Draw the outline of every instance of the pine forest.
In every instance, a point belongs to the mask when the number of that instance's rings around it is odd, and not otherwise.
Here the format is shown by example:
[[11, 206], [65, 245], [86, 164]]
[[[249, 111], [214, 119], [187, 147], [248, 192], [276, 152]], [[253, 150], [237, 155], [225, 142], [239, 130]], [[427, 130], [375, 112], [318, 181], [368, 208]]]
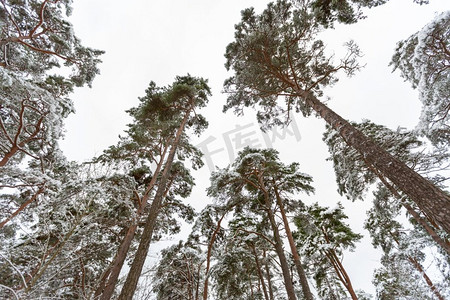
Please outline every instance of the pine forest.
[[450, 299], [450, 4], [443, 0], [314, 0], [144, 1], [0, 0], [0, 299], [167, 300], [415, 300]]

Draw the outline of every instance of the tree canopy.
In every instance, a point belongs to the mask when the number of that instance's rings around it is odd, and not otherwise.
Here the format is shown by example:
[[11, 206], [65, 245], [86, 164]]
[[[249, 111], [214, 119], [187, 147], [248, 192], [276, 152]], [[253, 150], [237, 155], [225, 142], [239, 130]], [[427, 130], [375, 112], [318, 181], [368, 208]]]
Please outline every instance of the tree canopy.
[[[171, 84], [157, 86], [160, 76], [153, 77], [133, 107], [127, 110], [130, 121], [122, 134], [99, 155], [84, 162], [70, 161], [60, 147], [66, 118], [74, 111], [73, 92], [82, 87], [92, 87], [93, 80], [99, 75], [102, 51], [83, 45], [70, 21], [72, 0], [0, 0], [0, 241], [0, 299], [184, 299], [188, 300], [229, 299], [269, 300], [282, 299], [443, 299], [449, 297], [450, 256], [449, 131], [449, 12], [438, 13], [429, 24], [398, 43], [390, 65], [417, 90], [422, 104], [420, 119], [415, 129], [393, 128], [371, 121], [351, 122], [334, 112], [324, 99], [329, 87], [337, 84], [342, 72], [352, 77], [359, 69], [360, 48], [352, 41], [346, 43], [347, 54], [338, 59], [328, 52], [325, 30], [332, 32], [335, 23], [355, 24], [365, 17], [366, 9], [385, 4], [389, 0], [274, 0], [263, 10], [249, 8], [242, 10], [240, 22], [235, 26], [234, 39], [225, 49], [225, 67], [230, 72], [223, 86], [226, 99], [223, 111], [232, 110], [240, 116], [249, 107], [254, 109], [262, 129], [268, 130], [277, 125], [288, 126], [295, 113], [323, 118], [326, 124], [322, 139], [329, 151], [328, 175], [320, 169], [316, 154], [289, 145], [288, 149], [260, 148], [245, 131], [231, 131], [221, 135], [241, 149], [227, 167], [216, 169], [206, 176], [198, 169], [203, 166], [202, 155], [193, 142], [193, 137], [203, 134], [209, 122], [221, 123], [222, 119], [214, 106], [205, 109], [212, 95], [208, 80], [190, 75], [176, 76]], [[360, 242], [368, 243], [369, 238], [381, 257], [373, 275], [374, 296], [367, 294], [354, 266], [350, 269], [349, 253], [354, 251], [369, 263], [375, 259], [361, 254]], [[140, 47], [139, 40], [117, 35], [115, 39], [128, 48], [121, 58], [127, 64]], [[335, 175], [336, 183], [314, 187], [312, 177], [301, 170], [306, 169], [321, 181]], [[147, 55], [172, 71], [174, 56], [170, 61]], [[148, 250], [163, 243], [170, 246], [151, 257]], [[188, 32], [173, 18], [177, 30], [203, 38], [201, 31]], [[196, 183], [207, 184], [207, 191], [193, 190]], [[124, 71], [117, 64], [113, 69], [116, 77]], [[157, 25], [156, 31], [147, 30], [144, 39], [163, 28]], [[175, 49], [182, 51], [184, 41], [177, 40]], [[113, 93], [128, 86], [109, 86]], [[207, 121], [203, 112], [216, 115]], [[163, 44], [153, 43], [152, 48], [163, 48]], [[173, 41], [164, 28], [164, 38]], [[363, 225], [360, 218], [365, 212], [367, 217]], [[141, 64], [147, 71], [153, 66]], [[282, 136], [273, 130], [273, 138]], [[427, 1], [412, 0], [420, 5]]]

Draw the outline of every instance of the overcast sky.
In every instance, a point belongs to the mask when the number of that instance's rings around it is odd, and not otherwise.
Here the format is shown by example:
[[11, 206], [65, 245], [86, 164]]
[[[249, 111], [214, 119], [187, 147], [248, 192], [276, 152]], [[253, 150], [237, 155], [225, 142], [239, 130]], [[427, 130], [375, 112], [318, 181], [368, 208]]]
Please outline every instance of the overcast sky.
[[[76, 35], [81, 38], [83, 45], [107, 51], [100, 66], [101, 73], [94, 81], [92, 88], [77, 89], [72, 96], [77, 112], [66, 120], [66, 138], [60, 143], [68, 159], [83, 161], [101, 153], [107, 146], [115, 144], [130, 120], [125, 110], [135, 106], [151, 79], [159, 86], [171, 84], [176, 76], [189, 74], [209, 79], [213, 94], [208, 107], [202, 111], [211, 126], [201, 137], [193, 139], [195, 144], [201, 145], [210, 152], [210, 163], [222, 167], [230, 163], [231, 158], [246, 144], [261, 147], [272, 146], [280, 151], [281, 158], [287, 163], [295, 161], [300, 162], [302, 171], [313, 176], [316, 194], [310, 197], [301, 196], [308, 204], [317, 201], [322, 205], [333, 206], [338, 201], [342, 201], [350, 217], [349, 223], [366, 236], [353, 254], [345, 255], [344, 264], [348, 269], [355, 289], [361, 288], [373, 294], [375, 289], [371, 286], [372, 270], [379, 258], [378, 253], [371, 249], [369, 234], [361, 230], [368, 202], [351, 203], [338, 195], [331, 163], [324, 161], [328, 155], [325, 145], [321, 140], [325, 125], [324, 121], [311, 117], [307, 120], [298, 115], [294, 117], [295, 122], [285, 130], [279, 129], [264, 137], [259, 130], [253, 111], [247, 109], [245, 117], [236, 117], [232, 113], [222, 114], [222, 107], [227, 97], [221, 93], [223, 81], [229, 76], [224, 67], [224, 54], [226, 45], [233, 41], [234, 25], [240, 21], [240, 10], [252, 6], [259, 12], [264, 9], [268, 1], [232, 0], [168, 0], [160, 1], [138, 0], [125, 1], [111, 0], [74, 0], [74, 11], [70, 19], [74, 25]], [[400, 126], [412, 129], [418, 122], [420, 104], [416, 92], [400, 78], [398, 72], [393, 73], [388, 65], [397, 41], [404, 39], [419, 30], [439, 12], [450, 9], [450, 2], [446, 0], [430, 0], [431, 4], [420, 6], [409, 0], [391, 0], [388, 4], [367, 11], [368, 18], [350, 26], [337, 25], [336, 29], [323, 33], [322, 37], [329, 50], [338, 58], [343, 50], [343, 43], [352, 39], [359, 45], [365, 56], [360, 61], [367, 66], [349, 80], [342, 74], [341, 79], [334, 87], [326, 91], [326, 95], [332, 98], [326, 103], [343, 117], [352, 121], [367, 119], [394, 129]], [[189, 201], [198, 210], [210, 202], [204, 191], [209, 184], [210, 169], [207, 165], [194, 173], [197, 185]]]

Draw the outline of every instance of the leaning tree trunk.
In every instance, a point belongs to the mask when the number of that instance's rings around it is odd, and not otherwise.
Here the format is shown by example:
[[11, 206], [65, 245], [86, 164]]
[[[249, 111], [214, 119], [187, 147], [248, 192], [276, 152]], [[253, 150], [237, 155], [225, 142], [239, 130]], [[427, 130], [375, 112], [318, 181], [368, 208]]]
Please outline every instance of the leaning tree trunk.
[[409, 205], [391, 184], [376, 170], [366, 162], [366, 163], [371, 171], [376, 174], [381, 181], [388, 189], [392, 194], [396, 198], [397, 198], [406, 209], [409, 214], [418, 222], [437, 244], [440, 245], [450, 256], [450, 245], [449, 241], [444, 238], [441, 238], [436, 231], [434, 227], [433, 229], [419, 214], [419, 213], [414, 210], [414, 208]]
[[274, 300], [274, 295], [270, 273], [268, 258], [266, 254], [266, 252], [263, 248], [264, 265], [266, 273], [267, 280], [269, 293], [270, 300]]
[[265, 187], [261, 177], [259, 179], [259, 183], [263, 191], [264, 195], [265, 204], [266, 208], [265, 209], [267, 213], [272, 229], [274, 235], [275, 245], [275, 249], [279, 258], [286, 290], [289, 300], [297, 300], [295, 292], [291, 278], [289, 268], [286, 257], [284, 253], [283, 245], [273, 211], [271, 209], [271, 204], [269, 199], [269, 195], [267, 190]]
[[397, 187], [407, 195], [416, 203], [419, 208], [444, 230], [450, 234], [450, 196], [445, 193], [402, 162], [383, 149], [324, 104], [316, 97], [311, 93], [296, 87], [293, 87], [299, 95], [305, 99], [306, 103], [322, 117], [333, 129], [337, 131], [347, 144], [359, 152], [365, 160], [393, 183]]
[[[437, 298], [437, 299], [441, 300], [445, 300], [445, 299], [440, 293], [438, 289], [426, 273], [419, 261], [416, 258], [409, 255], [405, 255], [408, 260], [414, 267], [422, 276], [430, 289]], [[391, 236], [398, 246], [400, 246], [400, 242], [396, 236], [393, 232], [389, 232], [390, 236]]]
[[219, 220], [218, 219], [217, 225], [212, 235], [208, 244], [206, 261], [205, 278], [203, 292], [203, 300], [207, 300], [208, 298], [208, 292], [209, 276], [210, 264], [212, 252], [212, 248], [215, 241], [217, 235], [220, 230], [221, 226], [221, 223], [226, 215], [228, 211], [226, 211]]
[[269, 300], [269, 298], [266, 286], [264, 281], [264, 277], [262, 272], [262, 268], [259, 261], [255, 246], [253, 245], [251, 245], [251, 249], [253, 253], [255, 259], [255, 263], [257, 268], [258, 275], [260, 280], [263, 291], [263, 292], [265, 299], [265, 300]]
[[106, 278], [101, 280], [100, 284], [95, 293], [97, 299], [106, 300], [111, 299], [121, 271], [138, 226], [137, 225], [140, 217], [144, 211], [146, 206], [152, 189], [160, 172], [168, 147], [165, 147], [151, 180], [147, 187], [144, 195], [140, 201], [140, 205], [136, 214], [135, 222], [129, 226], [125, 235], [118, 249], [109, 273]]
[[166, 187], [166, 184], [170, 174], [170, 170], [175, 156], [176, 150], [182, 135], [182, 133], [189, 117], [189, 111], [186, 111], [184, 118], [176, 134], [176, 136], [167, 159], [158, 187], [155, 197], [150, 207], [149, 211], [139, 245], [139, 246], [126, 280], [122, 288], [121, 293], [118, 299], [121, 300], [131, 300], [135, 292], [150, 245], [154, 228], [160, 209]]
[[299, 276], [302, 289], [304, 296], [306, 300], [313, 300], [313, 296], [310, 289], [307, 279], [306, 274], [301, 264], [300, 256], [299, 256], [288, 221], [284, 208], [284, 206], [277, 187], [274, 187], [275, 194], [278, 206], [279, 206], [286, 233], [289, 243], [293, 257], [296, 268]]
[[[358, 300], [357, 296], [354, 290], [349, 276], [339, 258], [333, 249], [325, 251], [325, 255], [333, 267], [338, 277], [345, 287], [349, 293], [352, 299], [353, 300]], [[328, 239], [327, 242], [329, 242]]]
[[21, 205], [19, 208], [3, 221], [0, 224], [0, 229], [2, 229], [6, 223], [10, 221], [21, 212], [29, 205], [35, 201], [38, 197], [39, 195], [45, 191], [45, 182], [32, 197]]

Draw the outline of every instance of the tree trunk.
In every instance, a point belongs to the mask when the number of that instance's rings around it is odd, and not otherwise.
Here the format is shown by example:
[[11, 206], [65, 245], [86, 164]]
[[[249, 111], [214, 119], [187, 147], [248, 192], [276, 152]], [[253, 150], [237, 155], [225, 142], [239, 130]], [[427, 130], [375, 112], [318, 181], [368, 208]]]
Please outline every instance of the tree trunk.
[[[358, 300], [358, 299], [354, 290], [349, 276], [334, 249], [330, 249], [324, 251], [327, 258], [335, 270], [336, 273], [343, 284], [351, 296], [352, 300]], [[327, 233], [326, 229], [322, 226], [321, 230], [327, 243], [330, 244], [331, 242]]]
[[393, 196], [397, 198], [406, 209], [411, 216], [422, 226], [435, 242], [439, 245], [450, 255], [450, 244], [447, 240], [440, 237], [435, 230], [435, 229], [428, 225], [427, 221], [420, 216], [405, 200], [389, 182], [371, 165], [365, 161], [366, 164], [371, 171], [376, 174], [381, 181], [389, 190], [393, 195]]
[[197, 271], [196, 288], [195, 296], [195, 300], [199, 300], [200, 288], [201, 269], [203, 262], [200, 264], [199, 265]]
[[259, 177], [259, 183], [263, 191], [264, 195], [265, 204], [266, 208], [265, 209], [267, 213], [272, 229], [274, 235], [275, 243], [275, 249], [279, 258], [286, 290], [289, 300], [296, 300], [295, 292], [291, 278], [289, 268], [286, 257], [284, 253], [283, 245], [276, 222], [274, 214], [271, 208], [271, 204], [269, 199], [269, 195], [267, 190], [265, 187], [261, 177]]
[[263, 256], [265, 260], [264, 265], [265, 267], [267, 280], [269, 293], [270, 299], [270, 300], [274, 300], [274, 295], [273, 290], [270, 273], [270, 270], [268, 262], [268, 258], [264, 249], [263, 252]]
[[336, 272], [339, 278], [349, 293], [352, 299], [354, 300], [358, 300], [358, 299], [351, 283], [350, 277], [349, 276], [341, 262], [337, 256], [334, 250], [327, 250], [326, 253], [326, 257], [328, 258]]
[[39, 195], [45, 190], [45, 184], [38, 189], [38, 190], [30, 199], [25, 202], [13, 213], [3, 221], [0, 224], [0, 229], [2, 229], [4, 225], [16, 216], [22, 211], [29, 205], [36, 200]]
[[219, 233], [221, 223], [225, 216], [226, 216], [227, 212], [225, 212], [219, 220], [208, 245], [207, 255], [206, 262], [205, 279], [203, 293], [203, 300], [207, 300], [208, 296], [208, 289], [210, 262], [211, 255], [212, 251], [212, 247], [215, 241], [218, 231]]
[[357, 150], [364, 159], [394, 184], [414, 201], [418, 207], [444, 230], [450, 234], [450, 197], [441, 190], [380, 147], [345, 120], [325, 105], [313, 95], [296, 87], [293, 88], [304, 98], [307, 104], [319, 114], [331, 127], [337, 131], [347, 144]]
[[[445, 300], [440, 293], [429, 277], [425, 272], [425, 271], [417, 259], [408, 255], [407, 254], [407, 259], [422, 276], [431, 290], [439, 300]], [[400, 242], [397, 238], [395, 233], [389, 232], [389, 233], [393, 239], [396, 243], [396, 244], [400, 246]]]
[[99, 287], [97, 288], [96, 295], [101, 295], [101, 300], [107, 300], [111, 298], [113, 294], [119, 276], [136, 231], [138, 226], [137, 225], [140, 217], [144, 211], [147, 204], [150, 193], [152, 189], [156, 182], [158, 176], [162, 167], [164, 160], [168, 147], [165, 147], [151, 180], [146, 189], [145, 193], [140, 202], [138, 210], [136, 214], [136, 218], [134, 224], [128, 227], [126, 234], [118, 249], [110, 272], [108, 275], [107, 280], [102, 280]]
[[296, 300], [295, 292], [291, 278], [289, 268], [286, 257], [284, 253], [283, 245], [275, 219], [274, 215], [270, 208], [268, 208], [267, 211], [270, 223], [274, 234], [275, 244], [275, 249], [278, 255], [280, 262], [286, 290], [289, 300]]
[[266, 286], [264, 281], [264, 277], [262, 271], [257, 254], [256, 250], [254, 245], [251, 245], [251, 248], [255, 258], [256, 267], [257, 267], [258, 274], [261, 284], [265, 299], [265, 300], [269, 300], [269, 296], [268, 295]]
[[189, 117], [189, 111], [186, 111], [184, 118], [177, 132], [162, 174], [155, 197], [150, 207], [149, 213], [145, 223], [144, 230], [134, 259], [126, 280], [122, 288], [121, 293], [118, 299], [121, 300], [131, 300], [135, 292], [150, 245], [157, 217], [159, 213], [164, 193], [166, 188], [166, 184], [170, 174], [170, 170], [174, 159], [177, 147], [181, 138], [182, 133]]
[[299, 255], [289, 225], [282, 200], [279, 194], [277, 187], [274, 187], [277, 203], [280, 209], [280, 211], [284, 225], [284, 226], [291, 250], [296, 268], [298, 273], [303, 292], [304, 296], [306, 300], [313, 300], [313, 296], [308, 283], [306, 274], [301, 264], [300, 256]]
[[253, 288], [253, 284], [251, 279], [249, 276], [250, 293], [251, 291], [250, 296], [251, 294], [251, 299], [255, 299], [254, 294]]
[[407, 256], [408, 259], [422, 276], [433, 293], [439, 300], [445, 300], [431, 280], [428, 276], [423, 269], [423, 268], [419, 262], [414, 258], [410, 256]]

